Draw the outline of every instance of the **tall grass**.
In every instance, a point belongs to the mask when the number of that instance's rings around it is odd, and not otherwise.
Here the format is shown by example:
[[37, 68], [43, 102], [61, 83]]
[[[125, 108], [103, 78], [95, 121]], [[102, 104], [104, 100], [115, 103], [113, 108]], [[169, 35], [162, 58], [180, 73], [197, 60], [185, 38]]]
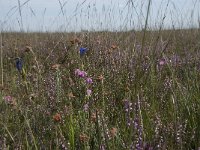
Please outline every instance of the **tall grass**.
[[[1, 42], [1, 73], [0, 120], [0, 149], [102, 149], [110, 150], [117, 149], [197, 149], [200, 145], [199, 141], [200, 131], [199, 113], [200, 109], [199, 101], [200, 95], [199, 45], [200, 33], [198, 28], [194, 29], [175, 29], [167, 30], [162, 28], [166, 12], [164, 12], [159, 30], [151, 30], [148, 26], [148, 20], [150, 13], [151, 0], [147, 5], [147, 13], [145, 17], [145, 23], [144, 30], [140, 31], [135, 30], [114, 32], [104, 31], [86, 31], [66, 33], [66, 32], [45, 33], [37, 32], [28, 33], [18, 32], [1, 32], [0, 36]], [[20, 75], [15, 67], [15, 57], [22, 57], [24, 73]], [[63, 8], [65, 4], [58, 0], [62, 15], [67, 18]], [[81, 47], [89, 49], [81, 56], [79, 51]], [[129, 6], [134, 6], [134, 1], [129, 1]], [[19, 82], [18, 75], [22, 76]], [[111, 19], [112, 15], [107, 17]]]

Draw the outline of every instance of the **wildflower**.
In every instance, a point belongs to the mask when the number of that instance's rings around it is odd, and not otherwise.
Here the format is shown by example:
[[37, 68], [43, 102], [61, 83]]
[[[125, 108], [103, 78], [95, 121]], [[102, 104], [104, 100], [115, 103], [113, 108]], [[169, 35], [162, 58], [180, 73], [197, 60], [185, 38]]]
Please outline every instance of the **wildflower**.
[[166, 63], [165, 59], [161, 59], [160, 61], [159, 59], [159, 65], [162, 66]]
[[94, 81], [90, 78], [86, 78], [86, 83], [88, 84], [92, 84], [93, 82]]
[[88, 75], [87, 74], [85, 71], [80, 71], [79, 73], [79, 77], [84, 78]]
[[113, 127], [112, 129], [111, 127], [110, 133], [111, 137], [115, 137], [117, 133], [117, 128]]
[[124, 104], [125, 114], [126, 118], [126, 122], [129, 127], [131, 124], [131, 120], [132, 120], [130, 116], [130, 113], [132, 109], [132, 104], [129, 100], [125, 99], [124, 101], [123, 99]]
[[81, 69], [76, 69], [75, 71], [75, 75], [81, 77], [81, 78], [85, 78], [87, 75], [88, 74], [84, 71], [79, 70]]
[[81, 47], [80, 50], [80, 56], [82, 56], [86, 53], [88, 49], [86, 48]]
[[22, 71], [23, 63], [22, 59], [20, 57], [16, 57], [18, 58], [15, 58], [16, 63], [16, 67], [19, 72], [21, 72]]
[[5, 96], [3, 97], [4, 101], [8, 104], [16, 106], [14, 105], [16, 105], [16, 101], [15, 98], [14, 98], [10, 96]]
[[10, 96], [4, 96], [3, 98], [5, 102], [10, 102], [12, 99], [12, 97]]
[[56, 122], [62, 121], [61, 120], [61, 115], [58, 113], [57, 113], [53, 116], [53, 120]]
[[83, 133], [79, 135], [79, 138], [81, 142], [88, 142], [89, 141], [89, 137], [85, 134]]
[[75, 71], [75, 75], [78, 76], [81, 71], [80, 69], [76, 69]]
[[89, 107], [88, 103], [86, 103], [83, 107], [83, 109], [86, 113], [88, 111]]
[[87, 96], [91, 96], [92, 90], [88, 89], [87, 88], [86, 94], [87, 92]]

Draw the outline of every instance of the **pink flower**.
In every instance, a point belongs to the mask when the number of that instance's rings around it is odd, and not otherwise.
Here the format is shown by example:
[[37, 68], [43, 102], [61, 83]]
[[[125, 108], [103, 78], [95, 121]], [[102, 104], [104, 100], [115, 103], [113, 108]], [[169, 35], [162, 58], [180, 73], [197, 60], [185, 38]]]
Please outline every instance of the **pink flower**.
[[4, 96], [3, 98], [6, 103], [10, 103], [11, 102], [13, 98], [10, 96]]
[[86, 78], [86, 83], [88, 84], [92, 84], [93, 82], [94, 81], [90, 78]]
[[16, 101], [14, 97], [8, 96], [4, 96], [3, 98], [6, 103], [12, 105], [16, 105]]
[[81, 71], [80, 69], [76, 69], [75, 71], [75, 75], [78, 76]]
[[75, 75], [81, 77], [81, 78], [85, 78], [87, 75], [88, 74], [84, 71], [79, 70], [81, 69], [76, 69], [75, 71]]
[[87, 88], [86, 94], [87, 92], [87, 96], [91, 96], [92, 90], [88, 89]]
[[86, 111], [87, 112], [89, 108], [89, 106], [87, 102], [83, 107], [84, 111]]
[[79, 77], [84, 78], [88, 75], [87, 74], [85, 71], [81, 71], [79, 74]]
[[161, 66], [165, 65], [166, 62], [165, 59], [161, 59], [159, 62], [160, 67]]

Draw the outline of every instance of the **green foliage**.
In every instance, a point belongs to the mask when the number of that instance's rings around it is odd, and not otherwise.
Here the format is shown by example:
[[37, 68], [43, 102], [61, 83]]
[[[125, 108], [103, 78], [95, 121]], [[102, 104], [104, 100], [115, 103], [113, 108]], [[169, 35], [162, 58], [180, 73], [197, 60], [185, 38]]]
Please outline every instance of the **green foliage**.
[[[199, 35], [199, 31], [189, 32], [184, 30], [174, 31], [163, 31], [162, 32], [152, 31], [146, 31], [146, 36], [152, 35], [153, 39], [146, 38], [141, 56], [141, 32], [120, 32], [116, 33], [108, 32], [91, 32], [89, 40], [83, 36], [84, 32], [74, 34], [70, 33], [63, 33], [62, 38], [58, 38], [61, 33], [23, 33], [2, 33], [3, 41], [4, 45], [3, 50], [3, 82], [1, 86], [0, 107], [0, 148], [4, 149], [8, 148], [33, 149], [101, 149], [134, 149], [138, 148], [155, 149], [197, 149], [200, 145], [199, 141], [200, 133], [200, 120], [199, 116], [200, 106], [200, 88], [199, 53], [197, 53], [198, 41], [195, 37]], [[24, 69], [27, 76], [19, 81], [18, 74], [14, 64], [13, 58], [19, 56], [24, 60]], [[80, 43], [72, 43], [69, 38], [73, 38], [78, 36], [81, 42], [90, 45], [88, 52], [81, 59], [79, 53]], [[86, 83], [85, 79], [75, 75], [76, 68], [87, 72], [87, 77], [92, 77], [93, 83], [91, 84]], [[87, 95], [88, 88], [92, 90], [91, 96]], [[131, 35], [135, 34], [135, 40]], [[97, 43], [97, 37], [101, 42]], [[29, 44], [29, 50], [26, 48]], [[183, 50], [187, 47], [187, 51]]]

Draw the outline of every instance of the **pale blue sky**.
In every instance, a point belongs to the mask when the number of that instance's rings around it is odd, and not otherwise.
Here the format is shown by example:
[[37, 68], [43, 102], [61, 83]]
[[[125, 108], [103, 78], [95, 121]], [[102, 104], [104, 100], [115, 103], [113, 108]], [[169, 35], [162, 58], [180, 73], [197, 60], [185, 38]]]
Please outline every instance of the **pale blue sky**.
[[[20, 0], [22, 17], [22, 21], [21, 19], [18, 7], [18, 0], [0, 0], [0, 30], [20, 30], [21, 27], [26, 31], [78, 31], [82, 29], [99, 30], [107, 29], [112, 30], [137, 29], [141, 29], [144, 25], [144, 20], [145, 20], [147, 4], [148, 0]], [[158, 28], [162, 21], [163, 16], [166, 14], [163, 25], [167, 28], [174, 26], [178, 28], [182, 27], [186, 27], [197, 26], [198, 22], [198, 18], [200, 9], [200, 0], [152, 0], [151, 11], [149, 21], [149, 28]], [[127, 5], [128, 1], [134, 2]]]

